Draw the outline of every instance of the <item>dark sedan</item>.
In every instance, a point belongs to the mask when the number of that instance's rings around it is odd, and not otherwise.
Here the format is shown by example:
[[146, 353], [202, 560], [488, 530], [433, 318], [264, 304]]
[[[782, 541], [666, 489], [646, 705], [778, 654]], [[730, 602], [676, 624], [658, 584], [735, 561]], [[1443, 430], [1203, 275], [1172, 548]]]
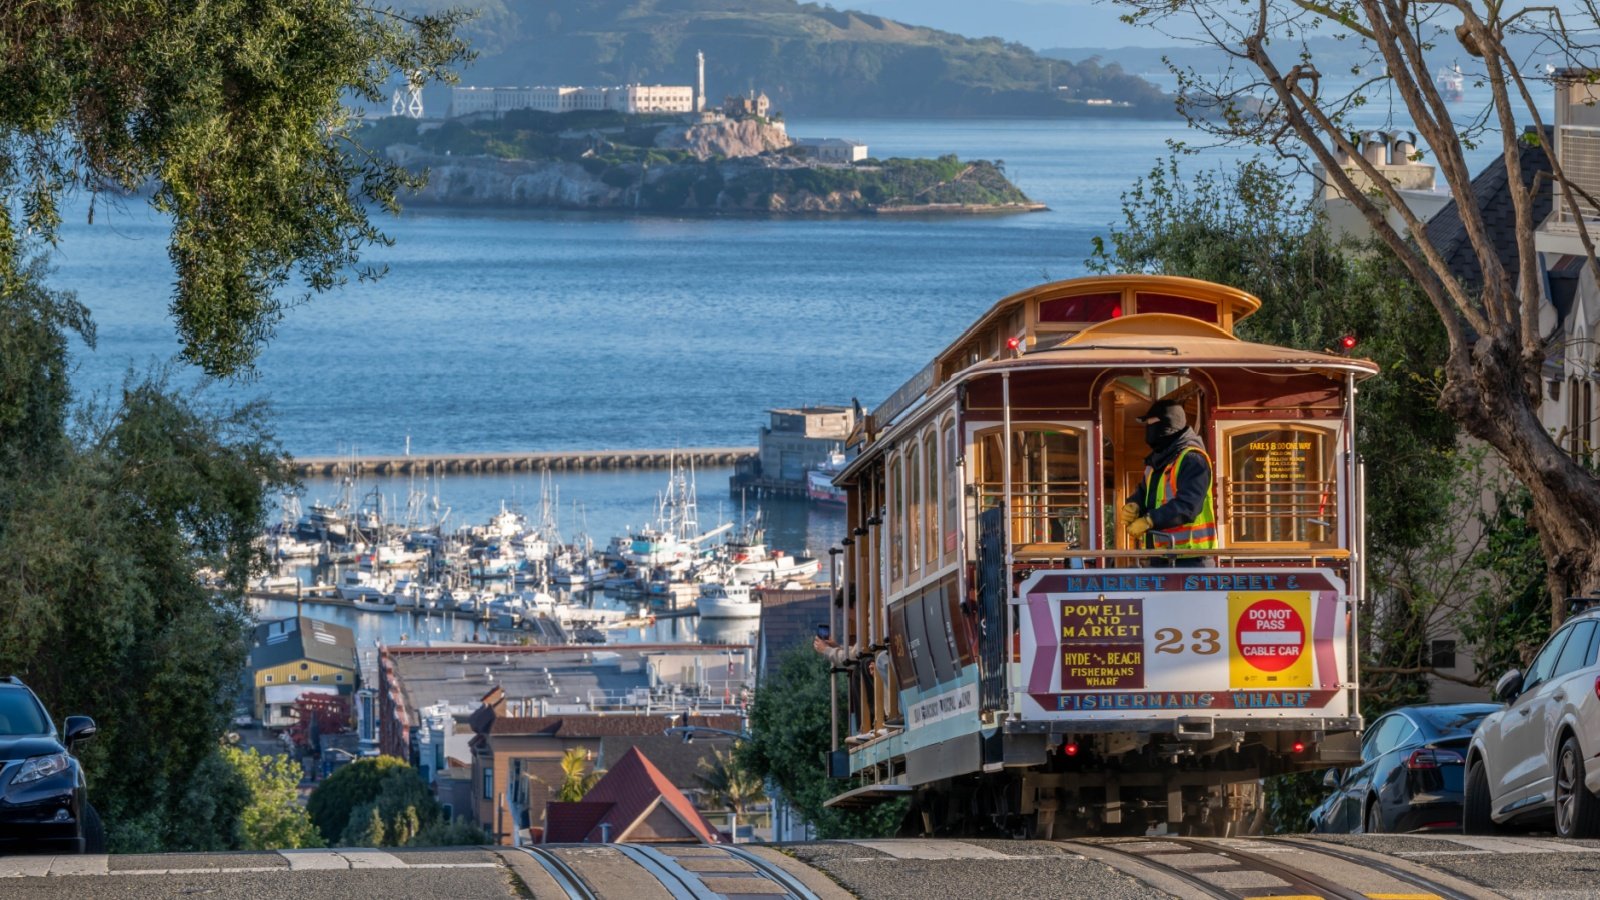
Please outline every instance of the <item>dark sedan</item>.
[[1372, 723], [1363, 737], [1360, 765], [1345, 771], [1329, 770], [1324, 784], [1335, 791], [1312, 812], [1312, 829], [1322, 833], [1378, 833], [1460, 829], [1465, 756], [1472, 734], [1486, 716], [1502, 708], [1500, 704], [1470, 703], [1412, 706], [1393, 710]]

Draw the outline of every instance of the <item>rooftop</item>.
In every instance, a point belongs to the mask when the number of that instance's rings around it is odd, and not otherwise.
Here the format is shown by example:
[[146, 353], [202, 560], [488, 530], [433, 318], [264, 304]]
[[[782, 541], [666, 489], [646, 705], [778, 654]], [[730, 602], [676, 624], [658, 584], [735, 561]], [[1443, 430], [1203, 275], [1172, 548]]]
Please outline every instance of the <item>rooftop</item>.
[[250, 655], [250, 667], [258, 670], [304, 659], [353, 670], [356, 665], [354, 633], [348, 627], [301, 616], [263, 622], [253, 628]]

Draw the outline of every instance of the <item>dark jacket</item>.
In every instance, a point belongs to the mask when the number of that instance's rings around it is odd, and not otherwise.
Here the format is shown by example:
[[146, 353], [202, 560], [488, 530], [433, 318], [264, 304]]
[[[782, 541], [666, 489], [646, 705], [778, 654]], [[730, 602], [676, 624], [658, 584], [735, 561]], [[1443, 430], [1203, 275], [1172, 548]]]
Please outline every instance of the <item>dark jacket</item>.
[[1212, 471], [1206, 457], [1199, 453], [1191, 453], [1183, 457], [1177, 480], [1177, 492], [1163, 506], [1155, 507], [1159, 483], [1170, 465], [1175, 464], [1183, 449], [1190, 447], [1204, 451], [1203, 441], [1192, 431], [1187, 429], [1172, 445], [1160, 452], [1153, 453], [1147, 461], [1152, 468], [1140, 491], [1128, 500], [1138, 504], [1141, 514], [1151, 517], [1153, 530], [1165, 530], [1190, 523], [1201, 513], [1205, 497], [1212, 484]]

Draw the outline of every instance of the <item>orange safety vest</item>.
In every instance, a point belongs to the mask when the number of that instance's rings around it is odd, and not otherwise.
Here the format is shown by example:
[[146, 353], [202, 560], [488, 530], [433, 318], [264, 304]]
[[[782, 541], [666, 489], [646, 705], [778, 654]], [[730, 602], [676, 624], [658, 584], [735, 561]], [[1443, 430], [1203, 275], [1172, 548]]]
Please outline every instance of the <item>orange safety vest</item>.
[[[1190, 523], [1166, 529], [1148, 531], [1149, 546], [1153, 549], [1196, 550], [1207, 550], [1216, 548], [1216, 524], [1212, 484], [1208, 484], [1201, 510]], [[1203, 450], [1190, 447], [1180, 452], [1179, 456], [1163, 471], [1156, 485], [1156, 498], [1151, 510], [1164, 506], [1177, 492], [1178, 474], [1184, 459], [1191, 452], [1198, 453], [1210, 466], [1211, 460]], [[1149, 479], [1155, 474], [1151, 471], [1146, 478], [1145, 498], [1149, 497]]]

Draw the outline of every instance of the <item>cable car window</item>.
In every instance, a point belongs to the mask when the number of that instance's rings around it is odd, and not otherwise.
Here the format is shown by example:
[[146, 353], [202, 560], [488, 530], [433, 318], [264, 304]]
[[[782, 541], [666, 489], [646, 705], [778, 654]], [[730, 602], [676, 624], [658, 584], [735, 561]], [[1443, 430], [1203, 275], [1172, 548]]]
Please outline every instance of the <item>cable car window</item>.
[[943, 683], [955, 680], [959, 671], [954, 659], [953, 639], [947, 620], [947, 614], [939, 587], [935, 586], [922, 592], [920, 601], [925, 619], [929, 654], [937, 681]]
[[1044, 300], [1039, 304], [1038, 321], [1044, 323], [1087, 323], [1104, 321], [1121, 315], [1122, 295], [1120, 291]]
[[1169, 313], [1197, 319], [1216, 324], [1218, 320], [1217, 305], [1213, 302], [1178, 296], [1161, 294], [1139, 293], [1136, 299], [1136, 313]]
[[921, 491], [922, 478], [918, 448], [914, 444], [906, 453], [906, 491], [908, 498], [905, 519], [906, 546], [908, 551], [907, 574], [914, 579], [919, 575], [921, 567], [921, 520], [922, 514]]
[[[1085, 476], [1083, 433], [1076, 429], [1060, 427], [1019, 426], [1012, 429], [1012, 534], [1015, 544], [1054, 543], [1077, 546], [1087, 531], [1087, 484]], [[982, 510], [1004, 503], [1005, 492], [1001, 429], [995, 429], [979, 434], [978, 486]]]
[[1230, 432], [1228, 438], [1226, 505], [1230, 543], [1297, 543], [1319, 548], [1337, 545], [1339, 505], [1334, 437], [1332, 430], [1294, 425], [1274, 425]]
[[962, 667], [974, 664], [977, 660], [972, 618], [962, 609], [959, 587], [954, 576], [947, 576], [942, 583], [942, 590], [948, 618], [951, 627], [958, 661]]
[[929, 639], [924, 612], [921, 607], [921, 599], [915, 597], [905, 603], [905, 631], [907, 638], [907, 649], [916, 678], [917, 685], [924, 691], [935, 689], [938, 680], [931, 655]]
[[907, 633], [905, 603], [890, 607], [889, 614], [889, 641], [897, 683], [900, 690], [908, 690], [916, 685], [916, 673], [909, 653], [909, 638]]
[[891, 464], [889, 478], [890, 508], [891, 510], [889, 528], [890, 532], [889, 563], [891, 582], [899, 582], [903, 575], [903, 539], [905, 515], [904, 497], [902, 479], [902, 463], [898, 457]]
[[924, 466], [923, 475], [925, 487], [924, 504], [924, 561], [929, 570], [936, 569], [939, 556], [939, 526], [940, 498], [938, 445], [935, 433], [930, 430], [924, 440], [923, 452]]
[[953, 422], [946, 422], [944, 429], [944, 450], [943, 461], [945, 481], [944, 532], [944, 552], [947, 556], [955, 553], [957, 546], [957, 536], [960, 523], [958, 512], [958, 499], [960, 495], [960, 474], [958, 464], [958, 450], [956, 440], [956, 433]]

